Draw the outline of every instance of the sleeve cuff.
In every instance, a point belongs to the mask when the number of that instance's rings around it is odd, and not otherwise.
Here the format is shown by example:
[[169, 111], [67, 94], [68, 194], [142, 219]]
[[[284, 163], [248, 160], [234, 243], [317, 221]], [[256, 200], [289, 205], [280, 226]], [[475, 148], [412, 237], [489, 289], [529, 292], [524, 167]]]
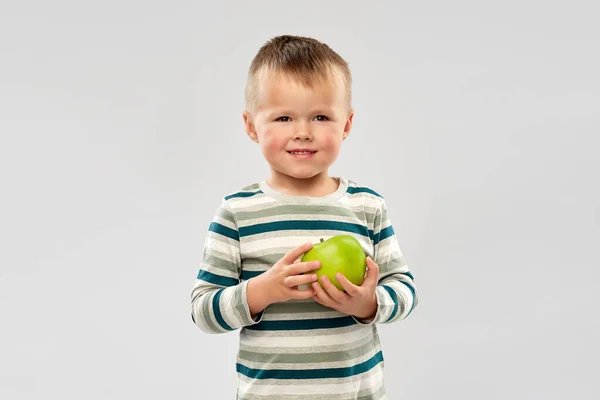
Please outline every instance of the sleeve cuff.
[[237, 310], [239, 310], [242, 320], [242, 326], [249, 326], [257, 324], [261, 322], [265, 310], [263, 310], [257, 314], [253, 319], [251, 315], [247, 298], [247, 287], [248, 281], [246, 280], [239, 284], [238, 288], [241, 292], [238, 303], [236, 306]]
[[386, 303], [388, 303], [387, 295], [385, 289], [380, 285], [378, 285], [375, 292], [377, 301], [377, 306], [375, 316], [371, 319], [363, 319], [352, 316], [355, 321], [359, 324], [364, 325], [372, 325], [380, 323], [383, 320], [384, 316], [389, 314], [390, 305]]

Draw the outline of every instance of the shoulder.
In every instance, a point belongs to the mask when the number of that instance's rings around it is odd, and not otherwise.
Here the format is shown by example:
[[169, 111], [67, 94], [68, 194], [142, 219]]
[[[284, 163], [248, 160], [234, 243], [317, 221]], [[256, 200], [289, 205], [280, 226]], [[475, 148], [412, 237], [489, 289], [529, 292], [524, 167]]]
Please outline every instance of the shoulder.
[[223, 197], [223, 201], [227, 202], [233, 199], [240, 199], [252, 197], [263, 193], [260, 187], [258, 182], [255, 182], [242, 187], [231, 191], [226, 193]]
[[385, 200], [384, 196], [382, 192], [369, 185], [349, 179], [347, 179], [347, 196], [351, 199], [359, 199], [372, 205], [375, 206], [381, 207], [385, 205]]
[[225, 192], [221, 199], [220, 207], [229, 211], [232, 212], [239, 210], [257, 203], [257, 200], [260, 204], [262, 197], [263, 199], [265, 195], [261, 189], [259, 182], [254, 182], [238, 188], [234, 188], [227, 192]]

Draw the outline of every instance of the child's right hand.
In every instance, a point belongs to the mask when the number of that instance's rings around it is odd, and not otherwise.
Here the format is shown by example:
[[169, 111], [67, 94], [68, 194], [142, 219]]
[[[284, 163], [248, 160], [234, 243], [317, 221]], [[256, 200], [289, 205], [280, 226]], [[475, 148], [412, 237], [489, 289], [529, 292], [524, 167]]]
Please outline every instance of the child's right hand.
[[265, 308], [270, 304], [287, 301], [293, 299], [305, 299], [313, 297], [314, 291], [310, 285], [305, 289], [299, 289], [298, 286], [312, 283], [317, 280], [317, 275], [303, 273], [318, 269], [321, 266], [319, 261], [301, 262], [298, 260], [303, 254], [312, 248], [312, 243], [306, 243], [291, 250], [280, 259], [276, 264], [260, 275], [251, 279], [249, 283], [252, 288], [247, 289], [252, 292], [248, 294], [249, 300], [253, 314]]

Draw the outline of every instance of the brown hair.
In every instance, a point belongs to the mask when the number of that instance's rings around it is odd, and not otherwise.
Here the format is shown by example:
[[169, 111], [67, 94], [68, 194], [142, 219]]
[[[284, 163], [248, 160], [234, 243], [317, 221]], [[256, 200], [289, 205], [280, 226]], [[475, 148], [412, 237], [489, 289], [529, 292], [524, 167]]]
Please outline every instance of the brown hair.
[[265, 84], [271, 74], [284, 73], [301, 83], [309, 87], [315, 82], [334, 79], [336, 74], [340, 73], [346, 88], [346, 99], [349, 107], [351, 103], [351, 90], [352, 78], [347, 62], [326, 44], [310, 37], [287, 35], [280, 35], [269, 40], [260, 48], [253, 60], [249, 69], [245, 93], [246, 107], [253, 108], [257, 104], [261, 86]]

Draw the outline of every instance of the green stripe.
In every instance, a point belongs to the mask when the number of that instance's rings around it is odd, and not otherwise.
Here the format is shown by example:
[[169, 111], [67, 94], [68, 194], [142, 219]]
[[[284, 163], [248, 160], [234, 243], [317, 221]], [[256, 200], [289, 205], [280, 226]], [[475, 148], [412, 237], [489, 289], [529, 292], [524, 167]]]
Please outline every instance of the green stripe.
[[385, 274], [385, 275], [382, 279], [390, 276], [394, 274], [403, 273], [399, 271], [406, 268], [406, 264], [405, 260], [403, 256], [400, 252], [396, 252], [392, 255], [387, 255], [387, 257], [395, 257], [379, 263], [379, 267], [380, 273]]
[[243, 265], [260, 265], [271, 266], [278, 262], [286, 253], [282, 253], [277, 252], [275, 253], [271, 253], [262, 255], [255, 258], [248, 258], [243, 260]]
[[209, 227], [209, 231], [228, 237], [232, 239], [240, 241], [239, 240], [239, 235], [237, 231], [235, 230], [220, 224], [216, 222], [212, 222]]
[[216, 319], [220, 326], [224, 329], [230, 331], [234, 329], [228, 325], [223, 318], [220, 310], [221, 310], [219, 303], [222, 292], [225, 289], [224, 288], [220, 289], [216, 292], [212, 302], [213, 310]]
[[[211, 332], [218, 332], [219, 330], [216, 325], [215, 326], [212, 319], [210, 316], [209, 308], [211, 304], [210, 304], [208, 299], [210, 299], [210, 292], [206, 294], [205, 294], [203, 298], [202, 307], [202, 312], [203, 320], [207, 325]], [[214, 293], [213, 296], [214, 298]]]
[[244, 198], [251, 197], [258, 194], [262, 194], [263, 192], [260, 190], [252, 192], [240, 192], [234, 193], [230, 195], [225, 196], [225, 200], [228, 200], [234, 198]]
[[246, 309], [243, 295], [241, 286], [239, 286], [235, 289], [234, 296], [234, 300], [235, 310], [237, 311], [237, 315], [242, 324], [250, 323], [253, 322], [247, 312]]
[[359, 390], [358, 396], [356, 400], [371, 400], [380, 399], [384, 398], [385, 391], [385, 387], [383, 385], [379, 387], [379, 389], [374, 392], [373, 393], [371, 388], [364, 389], [360, 391]]
[[236, 371], [252, 379], [316, 379], [339, 378], [349, 377], [363, 373], [371, 369], [384, 360], [381, 350], [375, 355], [365, 362], [349, 367], [314, 369], [302, 369], [298, 370], [282, 369], [255, 369], [246, 367], [240, 363], [236, 363]]
[[392, 312], [388, 319], [385, 321], [387, 322], [391, 321], [396, 315], [398, 310], [398, 299], [396, 294], [394, 290], [386, 285], [382, 285], [383, 287], [388, 293], [392, 299], [394, 304], [394, 307]]
[[333, 310], [318, 303], [312, 299], [307, 299], [310, 301], [291, 301], [271, 304], [268, 309], [270, 314], [276, 315], [281, 314], [312, 313], [333, 311]]
[[248, 330], [273, 331], [286, 330], [302, 330], [325, 329], [330, 329], [355, 325], [356, 321], [350, 316], [343, 317], [333, 318], [311, 319], [283, 320], [264, 320], [257, 324], [247, 327]]
[[252, 271], [242, 270], [240, 277], [241, 280], [248, 280], [257, 276], [258, 276], [264, 272], [266, 271]]
[[373, 232], [363, 225], [337, 221], [317, 220], [291, 220], [289, 221], [279, 221], [252, 225], [238, 228], [240, 237], [244, 237], [257, 234], [285, 230], [336, 230], [356, 233], [371, 238]]
[[326, 351], [321, 351], [315, 352], [315, 349], [310, 349], [314, 352], [297, 354], [275, 353], [268, 353], [257, 351], [252, 351], [240, 349], [239, 354], [240, 359], [256, 363], [282, 363], [301, 364], [327, 362], [343, 362], [355, 359], [363, 356], [375, 348], [374, 341], [372, 339], [357, 347], [350, 347], [346, 350]]
[[349, 186], [347, 190], [347, 193], [351, 194], [364, 193], [368, 193], [374, 195], [378, 197], [383, 198], [383, 196], [373, 190], [369, 188], [363, 187], [355, 187]]
[[376, 244], [394, 235], [394, 230], [391, 224], [389, 226], [385, 228], [380, 232], [379, 240], [380, 241], [374, 244]]
[[214, 274], [201, 268], [197, 277], [197, 278], [216, 285], [221, 286], [233, 286], [239, 283], [239, 280], [234, 278], [221, 276], [221, 275]]
[[374, 245], [377, 245], [384, 240], [394, 235], [394, 230], [391, 224], [389, 226], [381, 230], [376, 234], [373, 235], [373, 239]]
[[224, 271], [229, 272], [237, 271], [238, 265], [232, 261], [226, 260], [216, 255], [218, 252], [207, 251], [205, 255], [203, 260], [203, 264], [208, 265], [213, 267]]

